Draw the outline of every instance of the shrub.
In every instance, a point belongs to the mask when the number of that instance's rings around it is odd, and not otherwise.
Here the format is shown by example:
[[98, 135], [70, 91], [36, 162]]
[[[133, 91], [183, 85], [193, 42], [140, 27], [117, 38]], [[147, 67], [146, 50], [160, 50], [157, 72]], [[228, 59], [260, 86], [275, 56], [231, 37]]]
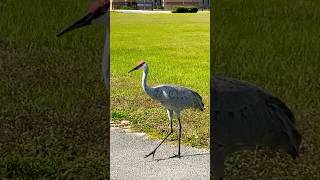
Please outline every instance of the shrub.
[[188, 12], [191, 13], [197, 13], [198, 12], [198, 8], [194, 7], [190, 8], [188, 8]]
[[187, 12], [187, 9], [183, 7], [178, 7], [173, 11], [171, 12], [174, 13], [183, 13]]
[[162, 6], [158, 6], [153, 9], [157, 10], [163, 10], [165, 8]]
[[122, 6], [120, 7], [119, 8], [119, 9], [124, 10], [136, 10], [136, 8], [131, 6]]
[[176, 9], [171, 12], [174, 13], [196, 13], [198, 10], [199, 9], [195, 7], [189, 8], [181, 7], [177, 7]]

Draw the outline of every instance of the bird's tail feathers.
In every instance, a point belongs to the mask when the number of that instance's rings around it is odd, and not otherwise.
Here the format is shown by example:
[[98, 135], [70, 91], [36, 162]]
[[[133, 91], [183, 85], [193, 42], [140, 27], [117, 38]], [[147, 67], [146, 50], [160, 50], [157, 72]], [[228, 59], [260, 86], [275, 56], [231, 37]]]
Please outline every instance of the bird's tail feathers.
[[202, 102], [202, 98], [197, 92], [193, 91], [192, 92], [197, 98], [196, 104], [196, 108], [197, 108], [201, 111], [205, 110], [204, 109], [204, 103]]
[[[297, 130], [294, 125], [295, 119], [293, 114], [289, 108], [281, 102], [281, 100], [274, 98], [271, 101], [270, 105], [273, 106], [275, 111], [275, 109], [277, 109], [277, 114], [283, 127], [283, 132], [285, 133], [287, 141], [287, 151], [294, 159], [298, 156], [299, 152], [299, 149], [301, 142], [302, 137], [301, 136]], [[275, 108], [275, 107], [279, 107], [277, 108]]]
[[295, 159], [299, 154], [299, 149], [301, 142], [301, 138], [302, 140], [301, 136], [295, 128], [293, 128], [295, 127], [291, 128], [291, 135], [292, 135], [290, 139], [291, 142], [290, 147], [288, 152], [292, 157], [293, 158]]
[[270, 97], [269, 99], [270, 103], [271, 103], [277, 106], [278, 108], [279, 106], [282, 110], [287, 116], [291, 122], [295, 123], [295, 118], [293, 114], [289, 108], [279, 99], [275, 97]]

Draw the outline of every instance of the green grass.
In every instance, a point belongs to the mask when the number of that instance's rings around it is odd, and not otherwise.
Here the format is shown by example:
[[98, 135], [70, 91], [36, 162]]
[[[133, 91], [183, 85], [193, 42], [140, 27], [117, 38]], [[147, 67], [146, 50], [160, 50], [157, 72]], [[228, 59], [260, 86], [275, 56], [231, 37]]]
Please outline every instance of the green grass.
[[103, 40], [103, 28], [94, 26], [79, 30], [57, 39], [55, 34], [65, 26], [84, 14], [87, 0], [74, 0], [66, 2], [60, 1], [46, 1], [30, 0], [22, 2], [5, 0], [0, 2], [0, 11], [3, 16], [0, 20], [0, 143], [0, 179], [8, 178], [35, 179], [42, 178], [49, 179], [86, 179], [90, 178], [105, 179], [108, 175], [107, 129], [104, 109], [105, 93], [101, 72], [101, 59]]
[[[209, 107], [209, 96], [210, 92], [209, 85], [210, 70], [209, 51], [210, 36], [209, 27], [209, 13], [191, 14], [154, 14], [150, 15], [140, 14], [122, 14], [116, 13], [112, 14], [111, 27], [111, 105], [113, 121], [129, 120], [133, 129], [139, 131], [147, 132], [152, 138], [163, 138], [169, 131], [169, 125], [165, 109], [157, 102], [151, 99], [143, 90], [141, 86], [141, 79], [142, 71], [136, 71], [130, 74], [126, 73], [131, 69], [141, 60], [145, 60], [148, 64], [149, 68], [149, 72], [148, 85], [153, 86], [163, 84], [176, 84], [192, 88], [198, 92], [203, 97], [206, 109], [204, 112], [191, 110], [187, 110], [182, 113], [182, 123], [183, 129], [182, 142], [194, 146], [209, 148], [209, 126], [210, 120]], [[170, 140], [175, 140], [178, 136], [174, 135]]]
[[228, 158], [226, 169], [226, 179], [320, 179], [320, 157], [319, 153], [320, 141], [319, 111], [320, 107], [320, 82], [319, 78], [320, 66], [319, 62], [320, 58], [319, 28], [320, 16], [320, 2], [311, 0], [301, 1], [295, 0], [289, 1], [267, 0], [263, 1], [247, 0], [236, 1], [232, 0], [215, 1], [213, 5], [214, 9], [211, 19], [213, 23], [212, 33], [212, 68], [216, 73], [252, 82], [267, 89], [280, 98], [292, 109], [296, 118], [296, 126], [302, 136], [303, 140], [300, 150], [300, 157], [294, 162], [288, 155], [271, 152], [267, 150], [259, 151], [256, 156], [253, 152], [237, 153]]

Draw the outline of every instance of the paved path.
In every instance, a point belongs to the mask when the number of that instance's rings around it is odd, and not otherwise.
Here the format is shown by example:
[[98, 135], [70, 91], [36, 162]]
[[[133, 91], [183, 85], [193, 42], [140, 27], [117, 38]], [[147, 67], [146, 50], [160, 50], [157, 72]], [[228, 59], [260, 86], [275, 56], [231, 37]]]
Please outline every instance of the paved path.
[[152, 157], [145, 158], [143, 157], [155, 148], [159, 141], [152, 141], [147, 138], [145, 134], [141, 133], [129, 133], [119, 128], [111, 128], [111, 142], [110, 146], [111, 152], [110, 166], [111, 170], [110, 172], [112, 180], [143, 180], [147, 179], [158, 180], [166, 179], [181, 180], [209, 180], [209, 168], [210, 156], [208, 151], [189, 147], [181, 146], [181, 159], [177, 158], [168, 158], [176, 153], [177, 153], [178, 148], [172, 145], [162, 144], [157, 151], [153, 161]]

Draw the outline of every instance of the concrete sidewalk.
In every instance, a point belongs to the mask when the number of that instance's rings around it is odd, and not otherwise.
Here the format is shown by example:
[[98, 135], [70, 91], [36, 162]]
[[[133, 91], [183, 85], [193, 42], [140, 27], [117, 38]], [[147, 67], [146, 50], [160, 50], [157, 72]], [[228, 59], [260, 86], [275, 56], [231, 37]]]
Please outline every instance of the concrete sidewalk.
[[177, 158], [168, 158], [177, 153], [178, 147], [165, 144], [161, 145], [157, 151], [153, 160], [152, 157], [144, 158], [144, 156], [154, 149], [158, 145], [159, 141], [152, 141], [147, 138], [145, 134], [141, 133], [128, 133], [120, 128], [111, 128], [111, 138], [110, 147], [111, 151], [110, 156], [110, 174], [112, 180], [124, 180], [128, 179], [133, 180], [139, 180], [150, 179], [157, 180], [166, 179], [183, 180], [187, 179], [204, 180], [208, 180], [210, 176], [210, 155], [208, 151], [196, 148], [181, 146], [181, 159]]

